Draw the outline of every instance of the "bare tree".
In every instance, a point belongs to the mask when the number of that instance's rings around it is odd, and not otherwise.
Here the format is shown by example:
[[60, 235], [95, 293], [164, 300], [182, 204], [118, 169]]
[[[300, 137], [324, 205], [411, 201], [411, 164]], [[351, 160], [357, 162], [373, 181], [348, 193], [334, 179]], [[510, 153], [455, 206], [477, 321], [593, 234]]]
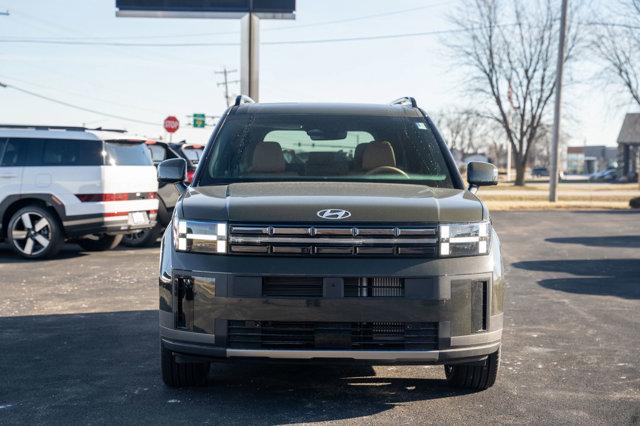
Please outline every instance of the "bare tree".
[[[548, 117], [548, 107], [555, 88], [557, 47], [560, 7], [555, 7], [551, 0], [544, 0], [508, 2], [507, 7], [502, 0], [464, 0], [461, 10], [451, 19], [461, 35], [448, 43], [463, 67], [468, 71], [470, 89], [484, 100], [489, 100], [481, 111], [483, 115], [499, 124], [512, 148], [516, 169], [516, 185], [524, 185], [527, 160], [532, 147], [538, 139], [538, 133]], [[569, 24], [565, 62], [571, 57], [577, 44], [577, 32], [575, 27]]]
[[591, 45], [596, 56], [603, 61], [604, 66], [603, 71], [607, 79], [620, 85], [640, 107], [640, 0], [622, 0], [616, 15], [618, 23], [593, 23], [601, 29], [595, 32]]
[[437, 114], [438, 120], [437, 124], [444, 137], [448, 144], [450, 149], [459, 151], [463, 157], [469, 154], [474, 153], [487, 145], [487, 120], [477, 111], [470, 109], [455, 109], [444, 110]]

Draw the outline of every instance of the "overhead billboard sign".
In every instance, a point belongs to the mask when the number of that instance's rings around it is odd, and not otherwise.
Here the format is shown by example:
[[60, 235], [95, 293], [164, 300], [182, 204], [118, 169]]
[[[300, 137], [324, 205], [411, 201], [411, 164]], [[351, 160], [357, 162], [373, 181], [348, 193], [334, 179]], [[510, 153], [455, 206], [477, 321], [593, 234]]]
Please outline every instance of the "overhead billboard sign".
[[206, 18], [239, 18], [248, 13], [253, 13], [262, 18], [279, 19], [293, 19], [295, 15], [295, 0], [116, 0], [116, 16], [123, 17], [163, 17]]

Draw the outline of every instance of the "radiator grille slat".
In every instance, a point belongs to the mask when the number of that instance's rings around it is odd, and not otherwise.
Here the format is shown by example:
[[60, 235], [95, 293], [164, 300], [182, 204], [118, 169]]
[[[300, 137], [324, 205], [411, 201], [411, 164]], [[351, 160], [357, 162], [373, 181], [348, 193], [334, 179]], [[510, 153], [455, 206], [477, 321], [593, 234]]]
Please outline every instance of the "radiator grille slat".
[[404, 227], [374, 226], [338, 226], [298, 225], [230, 224], [229, 249], [232, 254], [259, 255], [307, 256], [409, 256], [432, 257], [436, 255], [436, 226], [408, 226]]

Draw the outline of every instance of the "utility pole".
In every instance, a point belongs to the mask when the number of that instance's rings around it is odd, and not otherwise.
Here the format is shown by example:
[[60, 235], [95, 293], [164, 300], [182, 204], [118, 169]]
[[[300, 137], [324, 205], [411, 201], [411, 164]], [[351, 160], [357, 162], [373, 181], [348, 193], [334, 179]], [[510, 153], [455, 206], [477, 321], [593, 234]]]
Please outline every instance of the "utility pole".
[[552, 139], [551, 164], [549, 195], [549, 202], [557, 202], [558, 198], [557, 192], [558, 178], [559, 137], [560, 135], [561, 111], [561, 97], [564, 59], [566, 24], [567, 16], [568, 0], [562, 0], [562, 5], [559, 40], [556, 74], [555, 100], [554, 111], [554, 119]]
[[239, 80], [235, 80], [231, 81], [228, 80], [228, 74], [237, 72], [237, 69], [232, 70], [228, 70], [225, 65], [222, 71], [215, 71], [214, 74], [223, 74], [224, 78], [223, 82], [216, 83], [218, 87], [224, 85], [225, 89], [225, 97], [227, 108], [230, 105], [229, 84], [239, 83]]

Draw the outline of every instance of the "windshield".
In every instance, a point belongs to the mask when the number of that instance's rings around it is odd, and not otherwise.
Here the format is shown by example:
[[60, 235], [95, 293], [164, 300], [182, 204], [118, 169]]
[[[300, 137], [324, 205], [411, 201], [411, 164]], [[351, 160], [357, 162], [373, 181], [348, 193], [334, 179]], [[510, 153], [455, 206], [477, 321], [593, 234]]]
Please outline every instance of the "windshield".
[[374, 181], [408, 183], [422, 183], [432, 186], [453, 188], [451, 177], [442, 153], [433, 133], [425, 120], [417, 117], [404, 117], [343, 115], [335, 116], [262, 114], [258, 115], [238, 115], [228, 119], [214, 143], [213, 149], [199, 185], [245, 181]]
[[153, 165], [151, 154], [144, 143], [118, 142], [109, 141], [105, 143], [105, 164], [108, 165], [128, 166], [137, 165]]

